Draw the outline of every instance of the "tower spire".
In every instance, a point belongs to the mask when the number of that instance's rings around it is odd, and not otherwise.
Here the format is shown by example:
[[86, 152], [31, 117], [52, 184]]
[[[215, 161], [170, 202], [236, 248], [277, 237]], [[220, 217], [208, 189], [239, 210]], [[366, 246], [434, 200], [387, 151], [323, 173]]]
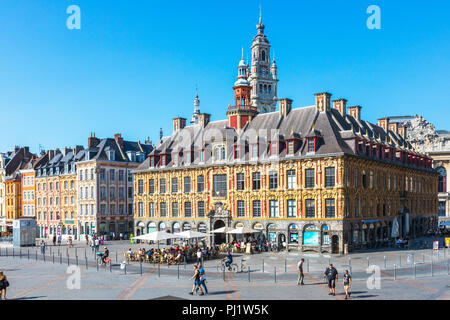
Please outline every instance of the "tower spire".
[[191, 124], [197, 124], [198, 122], [198, 118], [200, 113], [199, 104], [200, 106], [200, 101], [198, 97], [198, 89], [196, 84], [196, 93], [194, 101], [194, 112], [191, 119]]

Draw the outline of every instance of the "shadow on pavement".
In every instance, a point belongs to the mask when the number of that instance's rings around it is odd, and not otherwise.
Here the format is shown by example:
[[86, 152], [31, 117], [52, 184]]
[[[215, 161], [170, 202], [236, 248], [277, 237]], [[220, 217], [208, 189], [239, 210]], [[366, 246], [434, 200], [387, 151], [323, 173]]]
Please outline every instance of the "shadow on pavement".
[[227, 294], [231, 294], [237, 291], [233, 290], [230, 290], [228, 291], [216, 291], [214, 292], [208, 291], [208, 295], [214, 295]]

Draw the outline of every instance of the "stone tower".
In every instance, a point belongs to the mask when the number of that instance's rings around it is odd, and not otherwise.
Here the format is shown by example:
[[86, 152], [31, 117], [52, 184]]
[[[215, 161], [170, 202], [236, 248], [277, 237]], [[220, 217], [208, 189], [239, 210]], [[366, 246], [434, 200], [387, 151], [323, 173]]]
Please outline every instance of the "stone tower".
[[251, 48], [252, 54], [251, 70], [248, 78], [251, 84], [252, 89], [251, 96], [251, 105], [257, 108], [258, 112], [262, 113], [275, 111], [277, 102], [277, 67], [274, 59], [271, 66], [270, 53], [270, 44], [264, 32], [265, 27], [260, 16], [258, 25], [256, 26], [257, 30], [257, 34], [254, 38]]

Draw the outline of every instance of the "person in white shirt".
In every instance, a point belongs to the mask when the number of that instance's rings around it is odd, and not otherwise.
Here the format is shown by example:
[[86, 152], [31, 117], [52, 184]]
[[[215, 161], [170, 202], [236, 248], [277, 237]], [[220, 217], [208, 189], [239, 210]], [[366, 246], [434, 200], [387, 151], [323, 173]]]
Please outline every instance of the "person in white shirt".
[[200, 262], [201, 262], [202, 253], [200, 249], [198, 249], [197, 254], [197, 263]]

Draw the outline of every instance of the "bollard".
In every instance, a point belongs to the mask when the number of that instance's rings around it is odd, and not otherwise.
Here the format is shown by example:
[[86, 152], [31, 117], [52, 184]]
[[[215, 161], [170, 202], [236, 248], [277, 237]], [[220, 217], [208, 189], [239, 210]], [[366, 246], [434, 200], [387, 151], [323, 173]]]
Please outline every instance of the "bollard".
[[274, 267], [274, 281], [276, 284], [276, 267]]
[[117, 251], [116, 252], [116, 264], [118, 262], [118, 258]]
[[75, 256], [77, 256], [77, 248], [75, 248]]
[[13, 254], [12, 255], [14, 259], [15, 256], [15, 252], [13, 247]]
[[96, 266], [97, 272], [99, 269], [99, 264], [97, 259], [96, 261]]
[[22, 258], [22, 254], [21, 249], [20, 247], [19, 255], [20, 259]]
[[285, 257], [284, 264], [284, 271], [286, 274], [287, 270], [287, 262]]
[[77, 268], [79, 265], [78, 260], [78, 256], [76, 256], [76, 262]]
[[248, 267], [248, 282], [251, 282], [250, 277], [250, 267]]
[[160, 277], [160, 263], [158, 263], [158, 277]]
[[417, 278], [416, 271], [416, 264], [414, 261], [414, 278], [416, 279]]
[[140, 260], [140, 274], [142, 277], [142, 260]]
[[431, 277], [433, 277], [433, 260], [431, 260]]
[[43, 252], [43, 260], [45, 263], [45, 254]]
[[35, 253], [35, 259], [37, 262], [37, 250]]
[[367, 257], [367, 265], [369, 268], [370, 262], [370, 257]]
[[425, 263], [425, 257], [423, 253], [423, 263]]
[[8, 256], [8, 248], [4, 248], [6, 249], [6, 256]]
[[385, 254], [384, 256], [384, 268], [386, 271], [387, 267], [387, 262]]
[[264, 274], [264, 259], [262, 259], [262, 271]]
[[127, 262], [124, 267], [124, 271], [125, 275], [127, 274], [126, 270], [127, 266]]
[[59, 255], [60, 259], [60, 264], [62, 264], [62, 255], [61, 254]]
[[352, 267], [350, 264], [349, 269], [350, 275], [352, 275]]
[[331, 263], [331, 258], [328, 258], [328, 265], [332, 264]]
[[394, 264], [394, 280], [396, 280], [396, 264]]
[[307, 260], [307, 271], [309, 274], [310, 269], [309, 271], [309, 257]]
[[223, 279], [225, 283], [225, 266], [223, 269]]
[[29, 252], [29, 248], [27, 252], [28, 260], [30, 259]]
[[179, 265], [177, 262], [177, 278], [178, 280], [180, 275], [179, 270]]
[[399, 256], [399, 265], [401, 268], [401, 253]]
[[68, 267], [70, 264], [70, 259], [68, 254], [67, 256], [67, 261]]
[[88, 263], [86, 255], [85, 257], [85, 263], [86, 271], [88, 268]]

